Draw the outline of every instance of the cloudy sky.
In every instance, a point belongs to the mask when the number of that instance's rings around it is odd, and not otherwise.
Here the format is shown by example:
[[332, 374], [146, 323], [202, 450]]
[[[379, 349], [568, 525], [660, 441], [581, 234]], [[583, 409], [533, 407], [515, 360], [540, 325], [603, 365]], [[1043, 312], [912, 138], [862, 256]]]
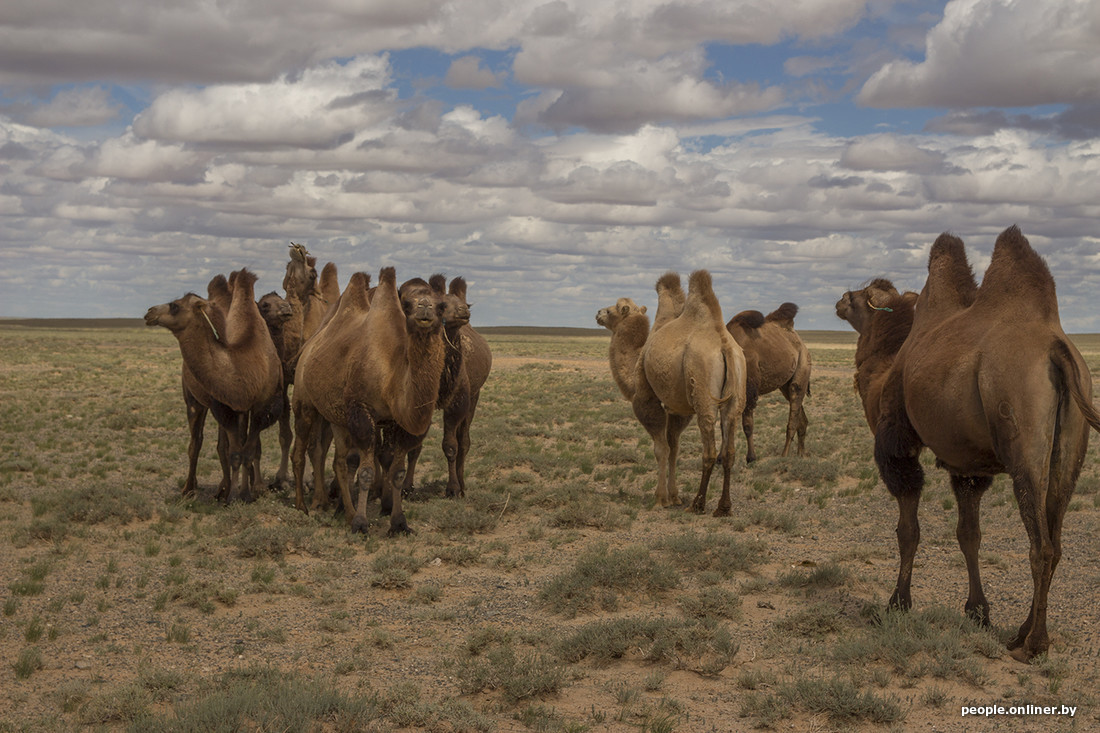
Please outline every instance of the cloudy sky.
[[395, 265], [400, 279], [439, 272], [467, 277], [476, 325], [594, 325], [595, 311], [624, 295], [654, 308], [653, 282], [666, 270], [710, 269], [726, 315], [796, 301], [801, 329], [840, 328], [832, 307], [840, 293], [876, 275], [919, 290], [930, 244], [942, 230], [964, 238], [977, 273], [984, 271], [997, 232], [1018, 223], [1055, 272], [1065, 329], [1100, 333], [1100, 5], [1093, 0], [408, 0], [4, 0], [0, 17], [0, 317], [141, 316], [147, 307], [204, 288], [212, 275], [246, 266], [259, 273], [261, 292], [280, 288], [289, 241], [303, 243], [322, 261], [336, 261], [344, 284], [351, 272]]

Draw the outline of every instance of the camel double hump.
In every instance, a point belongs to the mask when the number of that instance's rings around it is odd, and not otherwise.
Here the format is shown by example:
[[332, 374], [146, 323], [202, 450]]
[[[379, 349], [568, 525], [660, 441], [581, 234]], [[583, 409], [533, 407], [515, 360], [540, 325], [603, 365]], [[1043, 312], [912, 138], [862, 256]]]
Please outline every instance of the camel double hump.
[[231, 273], [229, 280], [219, 275], [210, 282], [206, 300], [191, 292], [171, 302], [151, 307], [145, 315], [145, 325], [165, 327], [176, 337], [183, 361], [182, 382], [190, 432], [188, 475], [183, 488], [184, 495], [194, 494], [196, 487], [195, 470], [207, 412], [212, 411], [219, 426], [219, 457], [224, 474], [216, 498], [227, 503], [236, 491], [244, 501], [251, 500], [253, 489], [259, 486], [260, 432], [277, 420], [283, 410], [281, 365], [277, 351], [254, 299], [255, 274], [246, 269]]
[[927, 282], [918, 296], [898, 293], [888, 281], [878, 280], [860, 291], [845, 293], [836, 306], [837, 314], [859, 332], [856, 381], [875, 440], [875, 459], [882, 479], [899, 504], [898, 541], [900, 557], [898, 580], [889, 604], [910, 609], [912, 565], [921, 534], [917, 514], [923, 480], [919, 455], [926, 446], [936, 457], [937, 466], [947, 469], [959, 509], [956, 536], [966, 561], [969, 582], [966, 612], [988, 625], [991, 611], [982, 587], [979, 564], [981, 498], [997, 473], [1009, 474], [1029, 543], [1033, 588], [1030, 612], [1008, 645], [1013, 657], [1024, 662], [1048, 650], [1047, 611], [1049, 587], [1061, 555], [1061, 526], [1086, 453], [1090, 428], [1100, 431], [1100, 416], [1093, 405], [1091, 378], [1085, 362], [1060, 325], [1054, 282], [1046, 264], [1015, 225], [999, 235], [980, 287], [976, 283], [961, 240], [949, 234], [940, 235], [930, 251]]
[[785, 302], [766, 316], [755, 310], [743, 311], [732, 318], [725, 326], [744, 351], [747, 371], [747, 401], [742, 416], [742, 426], [747, 445], [746, 462], [751, 463], [757, 460], [753, 437], [755, 407], [760, 396], [779, 390], [789, 405], [785, 439], [781, 455], [786, 458], [793, 440], [797, 439], [797, 455], [805, 455], [805, 438], [809, 422], [803, 404], [810, 391], [811, 359], [809, 351], [794, 328], [794, 320], [799, 308], [795, 303]]
[[352, 505], [346, 456], [354, 448], [364, 460], [379, 460], [382, 476], [382, 510], [390, 515], [390, 534], [409, 531], [401, 503], [401, 487], [395, 479], [409, 451], [423, 441], [437, 403], [445, 358], [443, 331], [444, 302], [427, 287], [413, 287], [399, 294], [393, 267], [382, 269], [373, 296], [368, 296], [369, 278], [360, 272], [353, 275], [328, 323], [304, 346], [296, 367], [294, 399], [295, 440], [292, 458], [298, 508], [305, 511], [303, 477], [306, 448], [313, 449], [314, 489], [313, 507], [323, 506], [327, 500], [322, 477], [323, 461], [317, 438], [322, 419], [331, 425], [336, 449], [334, 464], [343, 504], [353, 530], [365, 532], [368, 492], [360, 491], [357, 506]]
[[[689, 277], [689, 289], [681, 312], [673, 318], [663, 318], [660, 306], [654, 327], [643, 348], [635, 369], [635, 388], [632, 405], [635, 414], [653, 440], [658, 464], [656, 499], [660, 507], [680, 504], [675, 474], [680, 435], [693, 416], [698, 420], [703, 452], [700, 486], [690, 508], [698, 513], [705, 510], [707, 489], [716, 461], [720, 458], [723, 468], [723, 491], [714, 516], [728, 515], [731, 509], [730, 484], [735, 445], [734, 422], [741, 414], [745, 403], [746, 366], [743, 351], [726, 329], [709, 271], [697, 270]], [[676, 287], [665, 290], [668, 302], [675, 302]], [[720, 436], [719, 448], [715, 448], [715, 428]]]

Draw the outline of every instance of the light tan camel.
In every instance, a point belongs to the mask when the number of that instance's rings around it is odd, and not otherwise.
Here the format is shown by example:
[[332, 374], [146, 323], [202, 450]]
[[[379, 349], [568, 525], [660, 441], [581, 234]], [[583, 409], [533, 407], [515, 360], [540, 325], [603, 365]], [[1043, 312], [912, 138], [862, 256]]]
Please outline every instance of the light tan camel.
[[[653, 439], [658, 464], [657, 503], [661, 507], [680, 504], [675, 475], [679, 435], [694, 415], [698, 417], [703, 453], [701, 483], [690, 509], [699, 512], [704, 511], [709, 480], [717, 458], [723, 463], [723, 493], [715, 512], [716, 516], [728, 515], [731, 509], [730, 482], [735, 447], [734, 422], [740, 415], [745, 403], [745, 360], [742, 350], [725, 328], [720, 306], [714, 294], [710, 272], [699, 270], [691, 274], [688, 294], [681, 314], [650, 334], [638, 363], [633, 407], [635, 414]], [[721, 434], [719, 449], [715, 450], [715, 425]]]
[[[281, 367], [277, 352], [254, 300], [255, 275], [246, 269], [231, 275], [228, 288], [230, 303], [226, 314], [213, 298], [205, 299], [190, 293], [175, 301], [150, 308], [145, 315], [146, 326], [165, 326], [177, 339], [183, 359], [183, 384], [191, 437], [189, 448], [189, 475], [184, 487], [185, 493], [195, 491], [194, 464], [202, 442], [202, 430], [207, 409], [211, 410], [219, 424], [219, 456], [223, 466], [223, 479], [217, 498], [227, 503], [238, 486], [241, 499], [252, 500], [252, 488], [259, 486], [258, 461], [260, 432], [277, 419], [284, 406], [281, 397]], [[221, 287], [222, 280], [215, 278], [207, 292], [220, 299], [226, 292]], [[246, 466], [243, 481], [238, 479], [241, 466]]]
[[[485, 338], [470, 326], [470, 306], [467, 300], [467, 285], [463, 277], [453, 278], [447, 291], [445, 276], [437, 274], [428, 279], [429, 287], [445, 304], [444, 316], [446, 349], [445, 365], [442, 373], [437, 408], [443, 411], [443, 452], [448, 461], [448, 477], [446, 497], [465, 497], [465, 461], [470, 445], [470, 427], [480, 396], [480, 392], [491, 370], [492, 356], [490, 348]], [[413, 489], [415, 469], [422, 445], [418, 445], [409, 451], [402, 492], [409, 493]]]
[[794, 328], [794, 319], [798, 311], [797, 304], [787, 302], [765, 317], [758, 311], [743, 311], [732, 318], [725, 326], [744, 351], [747, 367], [747, 389], [746, 406], [742, 416], [742, 425], [747, 444], [746, 462], [751, 463], [756, 459], [753, 437], [755, 407], [760, 396], [779, 390], [789, 404], [785, 441], [781, 456], [787, 456], [792, 442], [797, 436], [797, 454], [803, 457], [805, 450], [805, 438], [808, 422], [803, 403], [810, 392], [811, 359], [809, 351]]
[[918, 455], [925, 446], [936, 455], [937, 463], [948, 471], [959, 508], [956, 535], [966, 561], [969, 583], [966, 612], [988, 625], [990, 608], [980, 581], [980, 499], [996, 474], [1008, 472], [1029, 539], [1033, 589], [1030, 613], [1008, 645], [1014, 658], [1025, 662], [1049, 649], [1046, 617], [1050, 584], [1061, 555], [1061, 524], [1086, 453], [1090, 426], [1100, 432], [1100, 417], [1092, 402], [1092, 384], [1087, 366], [1060, 326], [1054, 283], [1046, 264], [1015, 226], [1000, 234], [980, 287], [976, 286], [961, 240], [945, 233], [934, 243], [929, 258], [929, 278], [915, 304], [912, 327], [881, 384], [879, 416], [875, 429], [875, 457], [883, 480], [899, 504], [898, 538], [901, 562], [891, 606], [911, 608], [911, 573], [920, 533], [917, 511], [924, 478]]
[[[316, 443], [314, 429], [318, 416], [332, 425], [336, 450], [334, 465], [345, 509], [354, 530], [366, 530], [367, 492], [360, 492], [357, 509], [352, 506], [346, 457], [350, 448], [356, 449], [363, 460], [373, 461], [377, 450], [383, 478], [382, 512], [390, 514], [390, 534], [409, 531], [401, 503], [401, 490], [394, 476], [404, 464], [406, 455], [427, 433], [436, 404], [445, 359], [442, 323], [444, 304], [427, 289], [412, 289], [405, 296], [399, 295], [393, 267], [382, 269], [377, 288], [368, 306], [366, 277], [358, 273], [352, 278], [331, 321], [305, 346], [298, 362], [294, 400], [296, 434], [293, 458], [298, 507], [304, 508], [302, 476], [305, 450]], [[314, 507], [325, 503], [323, 481], [315, 479]]]
[[645, 306], [638, 306], [631, 298], [619, 298], [615, 305], [600, 309], [596, 316], [596, 322], [611, 331], [611, 338], [609, 346], [609, 362], [612, 375], [620, 391], [629, 402], [633, 400], [635, 389], [635, 376], [638, 359], [649, 335], [650, 325]]

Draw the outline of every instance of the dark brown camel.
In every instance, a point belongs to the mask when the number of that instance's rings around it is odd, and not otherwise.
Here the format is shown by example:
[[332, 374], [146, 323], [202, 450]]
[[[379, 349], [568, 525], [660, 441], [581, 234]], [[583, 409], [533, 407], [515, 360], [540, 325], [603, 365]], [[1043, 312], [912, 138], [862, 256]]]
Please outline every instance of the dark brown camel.
[[[182, 379], [190, 432], [188, 477], [184, 486], [184, 494], [195, 491], [195, 464], [202, 442], [202, 434], [207, 410], [212, 411], [219, 425], [219, 458], [224, 471], [217, 498], [227, 503], [238, 486], [241, 499], [252, 500], [252, 489], [259, 486], [259, 433], [274, 422], [284, 407], [281, 397], [281, 368], [276, 350], [254, 300], [255, 275], [246, 269], [232, 274], [228, 282], [220, 276], [211, 281], [207, 300], [190, 293], [175, 301], [150, 308], [145, 315], [146, 326], [165, 326], [177, 339], [183, 359]], [[227, 312], [217, 303], [224, 303], [228, 294], [229, 304]], [[242, 481], [238, 477], [242, 466], [246, 467]]]
[[779, 390], [789, 404], [785, 441], [781, 456], [787, 456], [792, 442], [797, 436], [797, 454], [804, 456], [808, 420], [803, 405], [804, 400], [810, 393], [811, 360], [809, 351], [794, 329], [794, 319], [798, 311], [797, 304], [787, 302], [765, 317], [758, 311], [743, 311], [732, 318], [725, 326], [744, 351], [747, 368], [746, 406], [742, 416], [742, 425], [747, 443], [746, 462], [751, 463], [756, 459], [753, 437], [754, 413], [758, 397]]
[[[491, 370], [492, 358], [490, 347], [484, 337], [470, 326], [470, 306], [467, 301], [467, 285], [462, 277], [451, 279], [449, 290], [445, 290], [446, 282], [444, 275], [436, 274], [429, 279], [429, 287], [445, 304], [444, 319], [446, 355], [436, 408], [443, 411], [443, 433], [442, 448], [448, 463], [447, 497], [465, 497], [465, 461], [470, 445], [470, 429], [482, 388]], [[417, 445], [409, 451], [405, 478], [402, 490], [407, 493], [412, 490], [416, 464], [423, 445]]]
[[[350, 449], [356, 449], [364, 461], [374, 461], [376, 450], [383, 480], [382, 513], [390, 513], [390, 534], [409, 531], [402, 509], [400, 485], [394, 478], [411, 448], [424, 439], [436, 405], [445, 356], [442, 330], [443, 302], [428, 289], [412, 289], [405, 296], [399, 295], [393, 268], [383, 268], [373, 299], [368, 300], [367, 278], [358, 272], [350, 281], [331, 320], [307, 344], [299, 358], [293, 400], [296, 422], [293, 458], [298, 507], [304, 509], [302, 473], [306, 448], [318, 444], [315, 431], [320, 418], [331, 424], [336, 448], [334, 465], [345, 509], [354, 530], [365, 530], [368, 493], [361, 490], [357, 508], [352, 505], [346, 458]], [[314, 507], [327, 501], [315, 459]]]
[[[897, 584], [889, 603], [903, 609], [911, 607], [911, 573], [920, 533], [917, 511], [924, 478], [918, 455], [927, 446], [948, 473], [960, 509], [956, 535], [966, 561], [969, 584], [966, 612], [987, 625], [991, 611], [982, 587], [979, 564], [981, 498], [997, 473], [1009, 474], [1030, 545], [1033, 592], [1030, 612], [1009, 645], [1013, 657], [1024, 662], [1048, 650], [1047, 601], [1052, 577], [1061, 555], [1061, 524], [1087, 450], [1089, 428], [1100, 430], [1100, 417], [1092, 402], [1091, 376], [1083, 360], [1060, 326], [1054, 282], [1046, 265], [1016, 226], [1000, 234], [980, 287], [976, 285], [961, 239], [945, 234], [938, 238], [930, 252], [928, 281], [917, 300], [899, 298], [873, 302], [871, 313], [864, 313], [866, 333], [884, 342], [893, 329], [874, 327], [878, 319], [903, 322], [909, 309], [912, 326], [881, 380], [867, 380], [879, 394], [878, 408], [866, 414], [874, 420], [875, 457], [883, 480], [899, 504], [898, 540], [901, 559]], [[842, 318], [845, 301], [836, 308]]]
[[[709, 481], [717, 458], [723, 464], [723, 492], [715, 512], [716, 516], [728, 515], [731, 509], [730, 483], [735, 441], [733, 424], [743, 409], [745, 400], [745, 362], [743, 352], [725, 328], [720, 306], [714, 293], [710, 273], [700, 269], [691, 275], [688, 294], [681, 313], [650, 333], [638, 363], [632, 405], [636, 416], [653, 439], [658, 466], [657, 503], [661, 507], [680, 504], [676, 482], [676, 447], [680, 433], [694, 415], [698, 418], [703, 454], [700, 487], [691, 506], [692, 511], [704, 512]], [[715, 450], [715, 426], [720, 432], [720, 448]]]

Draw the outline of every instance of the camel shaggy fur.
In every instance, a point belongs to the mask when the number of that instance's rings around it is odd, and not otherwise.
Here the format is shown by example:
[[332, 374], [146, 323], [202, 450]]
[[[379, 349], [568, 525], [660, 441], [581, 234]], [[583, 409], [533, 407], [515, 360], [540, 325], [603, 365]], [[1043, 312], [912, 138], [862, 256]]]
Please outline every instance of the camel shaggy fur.
[[[959, 509], [956, 533], [968, 570], [967, 613], [988, 625], [990, 610], [979, 575], [980, 501], [996, 474], [1009, 473], [1029, 542], [1033, 589], [1030, 613], [1008, 645], [1014, 658], [1025, 662], [1048, 650], [1047, 613], [1049, 587], [1061, 555], [1061, 525], [1085, 456], [1090, 428], [1100, 430], [1100, 417], [1092, 402], [1092, 385], [1087, 365], [1061, 328], [1054, 283], [1046, 264], [1016, 226], [1000, 234], [980, 287], [976, 284], [961, 240], [946, 233], [937, 239], [930, 252], [928, 281], [913, 305], [910, 329], [882, 379], [873, 383], [879, 393], [874, 426], [876, 462], [883, 480], [899, 504], [898, 541], [901, 560], [891, 606], [911, 608], [911, 573], [920, 533], [917, 511], [924, 477], [919, 454], [927, 446], [949, 475]], [[893, 316], [894, 305], [889, 301], [873, 306], [892, 310], [873, 312], [872, 321], [883, 315]], [[913, 300], [894, 300], [900, 309]]]
[[635, 375], [638, 359], [649, 335], [650, 325], [645, 306], [638, 306], [631, 298], [619, 298], [614, 305], [600, 309], [596, 316], [596, 322], [611, 331], [611, 340], [609, 346], [609, 362], [612, 375], [620, 391], [629, 402], [633, 400], [635, 389]]
[[[223, 479], [217, 496], [227, 503], [238, 486], [241, 499], [252, 500], [252, 489], [259, 485], [259, 433], [276, 420], [283, 409], [281, 394], [281, 367], [277, 352], [254, 300], [255, 275], [246, 269], [232, 274], [228, 282], [216, 277], [208, 288], [208, 299], [189, 293], [177, 300], [150, 308], [145, 315], [145, 325], [166, 327], [177, 339], [183, 360], [182, 380], [191, 436], [189, 447], [189, 470], [184, 493], [195, 491], [194, 471], [207, 410], [212, 411], [219, 425], [219, 455], [223, 468]], [[227, 311], [217, 304], [230, 297]], [[238, 478], [242, 466], [246, 467], [242, 481]]]
[[[733, 426], [745, 404], [745, 359], [742, 350], [725, 328], [720, 306], [714, 294], [710, 272], [699, 270], [691, 274], [688, 293], [681, 313], [653, 330], [644, 347], [636, 371], [636, 389], [632, 404], [636, 416], [653, 439], [658, 464], [657, 503], [662, 507], [680, 504], [675, 474], [680, 434], [694, 415], [698, 418], [703, 454], [700, 486], [691, 507], [693, 511], [704, 512], [709, 481], [717, 458], [723, 462], [723, 491], [715, 516], [728, 515], [731, 509], [730, 482], [735, 442]], [[719, 449], [715, 449], [715, 426], [720, 432]]]
[[[304, 509], [302, 473], [306, 448], [319, 445], [316, 432], [321, 418], [332, 426], [336, 451], [334, 465], [346, 512], [354, 530], [365, 530], [367, 492], [360, 492], [357, 509], [352, 505], [346, 457], [350, 449], [356, 449], [363, 460], [375, 460], [376, 450], [383, 477], [383, 513], [390, 512], [390, 534], [409, 531], [402, 509], [400, 487], [394, 475], [404, 463], [406, 455], [427, 433], [436, 404], [445, 359], [442, 328], [443, 303], [428, 290], [412, 288], [406, 296], [399, 295], [393, 267], [382, 269], [375, 295], [368, 301], [368, 279], [359, 272], [351, 279], [330, 322], [307, 343], [298, 361], [293, 400], [296, 424], [293, 460], [298, 508]], [[315, 449], [314, 507], [324, 504], [326, 500]]]
[[754, 413], [758, 397], [779, 390], [789, 404], [785, 441], [781, 456], [787, 456], [792, 442], [797, 436], [797, 454], [804, 456], [808, 420], [802, 403], [810, 392], [811, 357], [809, 352], [794, 328], [794, 319], [798, 311], [798, 305], [787, 302], [765, 317], [758, 311], [743, 311], [732, 318], [725, 326], [744, 351], [747, 367], [747, 401], [742, 417], [742, 425], [747, 444], [746, 462], [751, 463], [756, 459], [753, 437]]

